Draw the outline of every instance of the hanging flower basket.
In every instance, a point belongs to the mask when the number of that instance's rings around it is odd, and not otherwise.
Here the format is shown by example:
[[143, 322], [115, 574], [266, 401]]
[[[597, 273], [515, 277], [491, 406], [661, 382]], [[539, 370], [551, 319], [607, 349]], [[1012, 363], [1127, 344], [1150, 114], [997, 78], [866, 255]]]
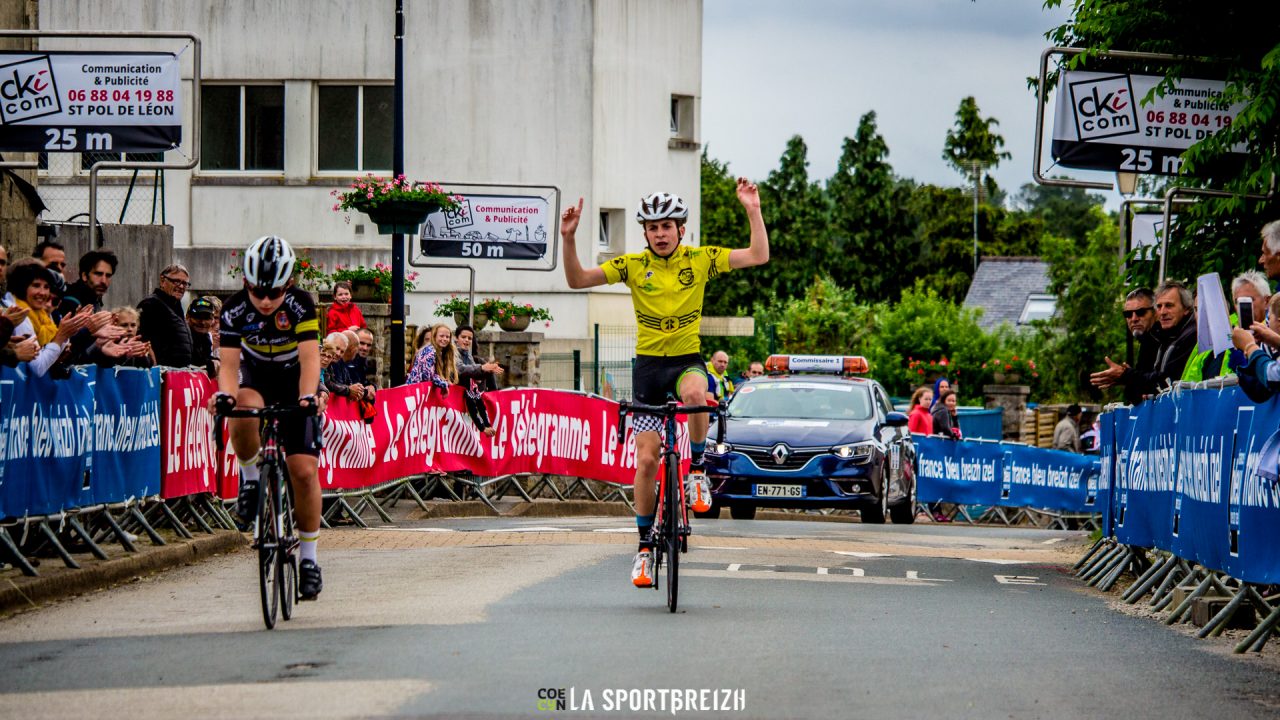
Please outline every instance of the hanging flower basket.
[[388, 200], [365, 211], [371, 220], [377, 225], [379, 234], [395, 234], [416, 235], [428, 215], [439, 210], [443, 206], [439, 203], [430, 201], [396, 200]]

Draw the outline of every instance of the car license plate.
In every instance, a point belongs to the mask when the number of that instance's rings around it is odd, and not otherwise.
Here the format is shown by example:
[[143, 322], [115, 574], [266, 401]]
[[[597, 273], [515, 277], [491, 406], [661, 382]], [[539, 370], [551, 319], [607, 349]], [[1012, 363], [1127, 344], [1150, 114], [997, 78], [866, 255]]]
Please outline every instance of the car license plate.
[[756, 484], [754, 495], [758, 497], [805, 497], [805, 487], [801, 485], [758, 484]]

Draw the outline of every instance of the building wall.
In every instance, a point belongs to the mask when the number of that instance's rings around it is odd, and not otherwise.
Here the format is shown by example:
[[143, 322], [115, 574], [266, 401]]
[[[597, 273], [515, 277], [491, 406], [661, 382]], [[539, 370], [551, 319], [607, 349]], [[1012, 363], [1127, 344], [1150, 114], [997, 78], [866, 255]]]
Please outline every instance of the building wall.
[[[695, 134], [701, 73], [701, 1], [682, 0], [414, 0], [406, 4], [405, 166], [409, 178], [442, 182], [545, 185], [560, 188], [562, 205], [586, 196], [587, 220], [579, 231], [579, 256], [588, 266], [597, 263], [598, 211], [603, 207], [623, 209], [624, 241], [617, 251], [641, 249], [644, 240], [632, 219], [638, 198], [659, 189], [680, 193], [695, 210], [690, 225], [696, 238], [699, 172], [697, 148], [670, 148], [670, 97], [675, 94], [692, 97]], [[166, 171], [166, 213], [178, 248], [237, 247], [271, 231], [302, 247], [343, 248], [390, 255], [389, 240], [358, 214], [348, 220], [331, 210], [330, 192], [348, 182], [351, 173], [320, 173], [316, 168], [316, 87], [319, 82], [391, 83], [394, 71], [393, 14], [390, 2], [317, 0], [41, 0], [40, 27], [62, 29], [187, 31], [202, 38], [204, 83], [283, 82], [285, 97], [285, 166], [283, 172]], [[620, 288], [587, 293], [567, 290], [562, 272], [508, 271], [511, 262], [483, 261], [477, 267], [477, 294], [515, 297], [549, 307], [557, 319], [546, 331], [550, 337], [586, 338], [591, 317], [607, 313], [614, 323]], [[429, 317], [436, 298], [467, 290], [467, 271], [426, 269], [409, 301], [411, 318]], [[45, 48], [179, 50], [182, 42], [49, 40]], [[633, 323], [628, 302], [623, 321]]]

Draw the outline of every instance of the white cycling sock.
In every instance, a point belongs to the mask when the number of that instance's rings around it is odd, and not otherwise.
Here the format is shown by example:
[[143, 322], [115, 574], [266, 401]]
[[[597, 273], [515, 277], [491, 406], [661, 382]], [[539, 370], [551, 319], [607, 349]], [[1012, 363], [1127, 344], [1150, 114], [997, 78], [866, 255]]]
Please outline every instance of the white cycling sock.
[[260, 472], [258, 467], [259, 455], [256, 454], [248, 460], [242, 460], [237, 457], [237, 461], [243, 481], [250, 482], [255, 482], [259, 480]]
[[300, 561], [310, 560], [317, 563], [317, 550], [319, 531], [309, 532], [299, 530], [298, 534], [300, 542]]

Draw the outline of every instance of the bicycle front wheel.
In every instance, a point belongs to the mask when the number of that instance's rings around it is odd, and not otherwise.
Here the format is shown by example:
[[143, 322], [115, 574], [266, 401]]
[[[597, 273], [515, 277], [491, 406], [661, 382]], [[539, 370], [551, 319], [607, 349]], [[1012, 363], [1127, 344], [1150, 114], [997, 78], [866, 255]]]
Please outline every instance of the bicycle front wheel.
[[258, 558], [260, 581], [260, 594], [264, 623], [267, 629], [273, 629], [276, 623], [280, 594], [278, 587], [281, 575], [281, 546], [278, 520], [279, 490], [279, 470], [271, 463], [263, 463], [262, 468], [257, 519], [258, 541]]
[[291, 620], [294, 603], [297, 596], [298, 564], [297, 554], [298, 540], [294, 523], [291, 486], [287, 482], [279, 489], [280, 509], [278, 513], [281, 545], [276, 554], [278, 566], [277, 570], [281, 615], [282, 619], [286, 621]]
[[682, 497], [678, 458], [673, 462], [671, 457], [666, 464], [666, 473], [665, 490], [663, 499], [665, 520], [664, 527], [667, 561], [667, 604], [671, 613], [676, 613], [678, 601], [678, 577], [681, 540], [680, 527], [681, 523]]

